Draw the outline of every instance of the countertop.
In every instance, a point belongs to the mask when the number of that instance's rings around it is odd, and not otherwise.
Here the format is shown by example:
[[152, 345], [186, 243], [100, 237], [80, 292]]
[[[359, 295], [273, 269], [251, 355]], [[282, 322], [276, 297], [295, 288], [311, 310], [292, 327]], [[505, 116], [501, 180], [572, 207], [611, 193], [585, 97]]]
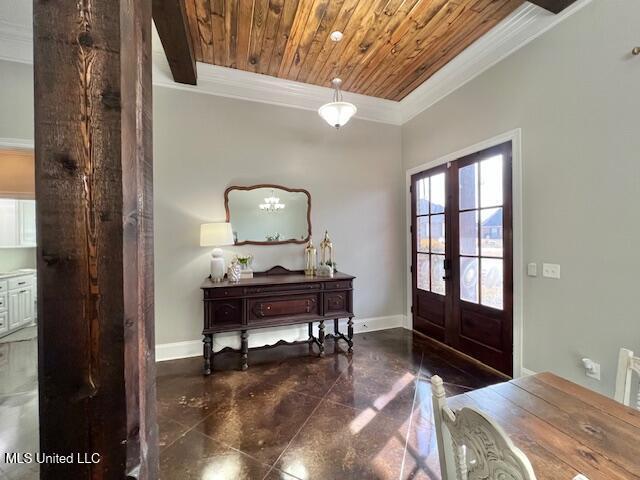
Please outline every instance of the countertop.
[[36, 269], [20, 269], [15, 271], [7, 272], [0, 272], [0, 280], [19, 276], [28, 275], [32, 275], [36, 273]]

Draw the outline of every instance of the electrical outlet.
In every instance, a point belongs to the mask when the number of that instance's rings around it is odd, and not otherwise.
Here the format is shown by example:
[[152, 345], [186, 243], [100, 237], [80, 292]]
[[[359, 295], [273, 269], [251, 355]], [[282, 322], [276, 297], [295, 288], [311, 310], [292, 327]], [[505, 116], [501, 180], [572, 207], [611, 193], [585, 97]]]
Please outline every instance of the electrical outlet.
[[556, 279], [560, 279], [560, 265], [558, 264], [553, 264], [543, 263], [543, 272], [542, 270], [543, 277]]
[[588, 358], [582, 358], [582, 362], [585, 369], [585, 373], [587, 377], [592, 378], [599, 381], [601, 380], [601, 365]]

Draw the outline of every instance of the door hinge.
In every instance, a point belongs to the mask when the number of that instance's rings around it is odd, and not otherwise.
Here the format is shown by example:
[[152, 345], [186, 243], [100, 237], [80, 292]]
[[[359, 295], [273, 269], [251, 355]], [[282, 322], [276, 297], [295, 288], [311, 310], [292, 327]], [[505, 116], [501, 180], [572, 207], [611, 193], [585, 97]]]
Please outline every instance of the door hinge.
[[413, 273], [413, 265], [410, 265], [410, 272]]
[[414, 313], [414, 307], [412, 304], [410, 309], [411, 313]]
[[413, 234], [413, 225], [411, 225], [410, 228], [410, 233]]
[[413, 192], [413, 188], [411, 184], [409, 187], [409, 192], [412, 193]]

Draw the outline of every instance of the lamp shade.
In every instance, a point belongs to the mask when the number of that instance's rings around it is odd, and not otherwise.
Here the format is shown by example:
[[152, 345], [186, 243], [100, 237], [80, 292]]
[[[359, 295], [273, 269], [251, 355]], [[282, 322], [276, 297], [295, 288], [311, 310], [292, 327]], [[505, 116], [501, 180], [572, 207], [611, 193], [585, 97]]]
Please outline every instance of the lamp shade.
[[351, 103], [339, 101], [333, 101], [335, 102], [328, 103], [319, 108], [318, 113], [328, 124], [336, 128], [344, 126], [357, 111], [357, 108]]
[[234, 238], [232, 228], [230, 223], [222, 222], [217, 223], [201, 224], [200, 237], [200, 246], [212, 246], [216, 247], [234, 245]]

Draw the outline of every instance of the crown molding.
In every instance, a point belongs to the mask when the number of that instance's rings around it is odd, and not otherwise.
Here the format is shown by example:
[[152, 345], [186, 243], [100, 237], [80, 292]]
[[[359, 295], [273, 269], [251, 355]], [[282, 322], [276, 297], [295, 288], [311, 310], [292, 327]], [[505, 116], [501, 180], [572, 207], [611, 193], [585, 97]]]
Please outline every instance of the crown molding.
[[[345, 99], [355, 104], [359, 108], [355, 118], [397, 125], [402, 125], [467, 83], [511, 54], [524, 46], [591, 2], [593, 0], [579, 0], [559, 14], [555, 15], [530, 3], [526, 2], [494, 28], [474, 43], [400, 102], [344, 92]], [[198, 85], [194, 86], [175, 83], [172, 78], [167, 61], [154, 32], [153, 71], [153, 84], [163, 87], [315, 111], [321, 104], [331, 99], [332, 89], [198, 62]], [[33, 60], [31, 27], [0, 19], [0, 60], [31, 64]]]
[[471, 45], [425, 82], [400, 101], [402, 125], [466, 84], [499, 62], [526, 45], [591, 2], [593, 0], [579, 0], [559, 14], [554, 14], [533, 4], [526, 2], [491, 30]]
[[[330, 102], [334, 91], [330, 88], [293, 81], [255, 73], [197, 62], [198, 85], [179, 84], [173, 81], [164, 52], [153, 51], [154, 72], [153, 85], [207, 94], [315, 111], [324, 103]], [[344, 99], [358, 106], [355, 118], [397, 125], [401, 124], [399, 103], [394, 101], [356, 94], [343, 92]]]

